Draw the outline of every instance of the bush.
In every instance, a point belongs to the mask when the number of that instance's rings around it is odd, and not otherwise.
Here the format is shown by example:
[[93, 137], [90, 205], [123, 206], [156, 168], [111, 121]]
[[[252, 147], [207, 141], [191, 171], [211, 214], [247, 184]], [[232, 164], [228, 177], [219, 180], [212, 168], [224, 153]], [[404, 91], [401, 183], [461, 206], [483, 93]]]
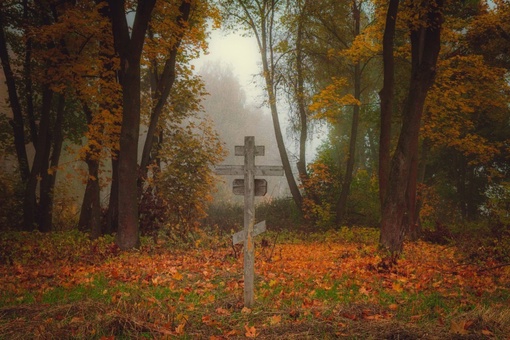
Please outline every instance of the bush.
[[352, 225], [366, 226], [375, 227], [379, 225], [380, 215], [380, 209], [379, 192], [377, 176], [374, 174], [370, 175], [366, 170], [358, 170], [354, 175], [351, 185], [350, 195], [347, 204], [347, 209], [346, 220], [347, 224]]
[[217, 226], [218, 230], [223, 233], [230, 233], [233, 231], [238, 231], [243, 225], [244, 213], [244, 209], [243, 205], [230, 202], [219, 202], [210, 204], [207, 209], [207, 216], [201, 221], [204, 226], [212, 227]]
[[[294, 230], [300, 227], [303, 223], [301, 216], [297, 207], [292, 199], [288, 198], [277, 198], [266, 200], [256, 205], [256, 222], [266, 220], [267, 227], [273, 230]], [[238, 231], [243, 228], [244, 214], [244, 205], [229, 202], [212, 203], [208, 208], [207, 213], [208, 216], [202, 220], [202, 224], [210, 227], [217, 226], [219, 231], [223, 233], [230, 233]]]
[[264, 201], [257, 206], [257, 221], [266, 220], [267, 225], [270, 226], [274, 230], [295, 230], [301, 226], [304, 222], [300, 212], [293, 199], [291, 198], [277, 198]]

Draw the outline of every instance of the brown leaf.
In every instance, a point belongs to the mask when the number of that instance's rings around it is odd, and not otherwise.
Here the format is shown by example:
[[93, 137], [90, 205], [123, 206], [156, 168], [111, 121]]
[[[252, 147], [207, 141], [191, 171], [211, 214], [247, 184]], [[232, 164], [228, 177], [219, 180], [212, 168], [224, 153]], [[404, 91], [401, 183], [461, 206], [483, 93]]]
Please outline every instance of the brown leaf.
[[224, 315], [228, 315], [232, 314], [226, 309], [219, 307], [215, 310], [217, 314]]
[[277, 325], [278, 324], [281, 322], [281, 315], [274, 315], [270, 317], [269, 318], [269, 324], [273, 326], [273, 325]]
[[349, 313], [342, 313], [341, 316], [348, 319], [352, 320], [356, 320], [357, 318], [357, 316], [353, 314]]
[[452, 321], [451, 324], [450, 329], [450, 333], [464, 335], [469, 333], [466, 329], [466, 321], [462, 320], [458, 321]]
[[489, 330], [485, 329], [481, 331], [482, 334], [488, 336], [492, 336], [495, 334]]
[[185, 322], [184, 322], [180, 324], [176, 327], [175, 332], [176, 334], [180, 335], [184, 334], [184, 332]]
[[250, 327], [247, 326], [249, 325], [245, 325], [245, 331], [246, 329], [245, 335], [246, 337], [251, 338], [255, 338], [257, 336], [256, 332], [256, 328], [254, 326]]

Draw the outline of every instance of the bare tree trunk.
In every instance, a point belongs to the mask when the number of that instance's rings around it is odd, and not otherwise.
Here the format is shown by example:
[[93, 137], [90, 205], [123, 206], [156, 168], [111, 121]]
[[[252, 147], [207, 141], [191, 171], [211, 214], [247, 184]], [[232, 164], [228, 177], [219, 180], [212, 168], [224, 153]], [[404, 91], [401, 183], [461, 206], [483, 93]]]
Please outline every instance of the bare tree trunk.
[[388, 186], [390, 167], [391, 123], [393, 110], [394, 92], [395, 83], [394, 78], [394, 54], [393, 56], [394, 44], [395, 28], [398, 11], [399, 0], [390, 0], [386, 18], [386, 24], [383, 37], [383, 87], [379, 94], [381, 102], [380, 103], [381, 114], [380, 125], [379, 156], [379, 192], [381, 208], [382, 209]]
[[[39, 230], [43, 232], [50, 232], [53, 228], [53, 216], [54, 190], [57, 172], [57, 167], [59, 162], [63, 140], [62, 126], [63, 122], [65, 105], [65, 97], [60, 94], [54, 126], [50, 140], [53, 140], [53, 143], [49, 165], [45, 159], [45, 165], [41, 173], [42, 179], [40, 189], [40, 223]], [[49, 156], [50, 144], [48, 142], [48, 152], [45, 154]], [[47, 171], [46, 169], [51, 169], [51, 171]]]
[[302, 206], [302, 197], [292, 171], [281, 129], [276, 102], [275, 83], [275, 68], [273, 54], [273, 40], [272, 31], [274, 23], [274, 12], [275, 8], [273, 3], [269, 3], [270, 8], [265, 8], [263, 15], [260, 36], [259, 46], [262, 59], [262, 63], [266, 89], [268, 96], [275, 135], [280, 156], [289, 188], [294, 201], [301, 211]]
[[305, 100], [304, 85], [304, 62], [302, 40], [303, 42], [304, 18], [306, 14], [307, 1], [304, 2], [306, 3], [302, 6], [298, 23], [296, 43], [296, 52], [297, 90], [295, 95], [298, 107], [300, 125], [299, 154], [299, 158], [297, 163], [297, 167], [300, 179], [304, 180], [308, 179], [308, 174], [306, 166], [306, 145], [308, 134], [308, 118]]
[[[27, 153], [25, 147], [25, 138], [23, 116], [21, 104], [18, 95], [13, 71], [11, 67], [10, 59], [4, 31], [4, 20], [2, 12], [0, 10], [0, 57], [3, 71], [5, 76], [5, 80], [7, 87], [9, 99], [9, 103], [13, 114], [13, 118], [10, 122], [14, 133], [14, 144], [16, 152], [21, 179], [23, 183], [27, 182], [30, 176], [30, 172]], [[26, 225], [25, 228], [29, 228]]]
[[[156, 81], [154, 100], [156, 104], [152, 110], [146, 138], [141, 158], [140, 167], [142, 177], [146, 177], [147, 171], [147, 166], [149, 165], [155, 137], [157, 133], [156, 129], [159, 121], [159, 118], [167, 101], [176, 77], [175, 69], [178, 51], [183, 37], [184, 37], [184, 32], [183, 30], [177, 38], [177, 41], [170, 52], [169, 58], [166, 61], [163, 72], [160, 77], [154, 77]], [[181, 2], [179, 9], [180, 15], [176, 17], [176, 21], [182, 30], [188, 21], [191, 9], [191, 3], [186, 0]]]
[[109, 202], [108, 207], [105, 224], [103, 232], [106, 234], [111, 234], [118, 230], [118, 194], [119, 190], [118, 188], [119, 184], [118, 177], [118, 159], [115, 155], [111, 160], [112, 172], [112, 180], [110, 190]]
[[[420, 158], [418, 168], [417, 183], [424, 183], [425, 179], [427, 160], [429, 149], [430, 147], [428, 139], [424, 139], [422, 143]], [[414, 230], [409, 230], [409, 238], [414, 241], [418, 240], [422, 233], [422, 227], [420, 217], [420, 213], [423, 203], [423, 196], [416, 200], [416, 204], [414, 216]]]
[[28, 181], [25, 189], [24, 202], [24, 228], [29, 231], [34, 229], [38, 224], [38, 207], [36, 199], [36, 195], [37, 185], [42, 171], [48, 169], [43, 167], [48, 159], [47, 148], [48, 150], [50, 123], [50, 116], [53, 93], [47, 86], [43, 91], [41, 114], [37, 144], [38, 148], [36, 152]]
[[[350, 139], [349, 146], [349, 150], [345, 175], [343, 179], [340, 195], [336, 208], [336, 223], [340, 224], [344, 219], [346, 211], [347, 200], [350, 192], [350, 188], [352, 181], [355, 161], [357, 138], [359, 123], [360, 107], [356, 104], [353, 108], [353, 114], [352, 118]], [[361, 77], [362, 73], [359, 61], [354, 67], [353, 77], [354, 83], [354, 96], [357, 100], [361, 100]], [[355, 1], [353, 1], [352, 11], [355, 24], [355, 37], [359, 35], [361, 27], [360, 9]]]
[[406, 222], [406, 231], [408, 238], [412, 241], [416, 241], [420, 235], [418, 222], [419, 218], [417, 214], [417, 199], [416, 195], [417, 191], [418, 171], [418, 163], [419, 156], [417, 147], [416, 153], [412, 155], [407, 193], [408, 207], [407, 206], [408, 214], [408, 218]]
[[134, 22], [132, 29], [128, 26], [125, 9], [125, 1], [108, 0], [111, 13], [115, 50], [119, 54], [121, 69], [119, 73], [119, 82], [122, 88], [122, 96], [123, 114], [120, 138], [120, 146], [118, 164], [118, 227], [116, 238], [117, 245], [122, 249], [130, 249], [140, 245], [139, 232], [138, 199], [137, 181], [139, 173], [137, 161], [140, 119], [140, 60], [147, 29], [156, 0], [150, 0], [139, 2], [136, 10]]
[[418, 138], [421, 119], [421, 114], [426, 95], [426, 91], [422, 83], [415, 82], [411, 86], [404, 113], [405, 114], [402, 129], [395, 153], [392, 159], [389, 177], [389, 186], [386, 195], [385, 203], [382, 212], [380, 244], [394, 254], [401, 252], [407, 224], [409, 221], [409, 210], [410, 195], [414, 194], [408, 191], [409, 187], [413, 157], [417, 152]]
[[[412, 70], [408, 94], [403, 113], [403, 123], [396, 150], [392, 159], [389, 180], [390, 185], [387, 190], [382, 212], [380, 244], [394, 254], [399, 254], [402, 248], [406, 226], [411, 216], [414, 220], [416, 189], [416, 178], [410, 178], [417, 175], [417, 166], [413, 164], [413, 158], [418, 156], [419, 134], [424, 104], [428, 91], [434, 82], [436, 66], [440, 48], [440, 38], [442, 19], [442, 0], [437, 0], [434, 6], [427, 3], [427, 23], [426, 27], [411, 31]], [[411, 207], [414, 211], [410, 214]]]
[[[291, 194], [295, 202], [300, 210], [302, 206], [302, 197], [293, 174], [289, 159], [287, 153], [280, 125], [274, 92], [272, 87], [273, 85], [266, 74], [266, 89], [268, 93], [270, 104], [271, 112], [276, 139], [278, 148], [284, 171]], [[267, 65], [267, 57], [263, 56], [264, 73], [267, 74], [268, 70]]]
[[[83, 231], [87, 230], [91, 233], [90, 237], [93, 239], [97, 238], [102, 235], [101, 226], [100, 188], [99, 183], [99, 161], [97, 158], [100, 152], [93, 147], [85, 154], [85, 161], [88, 167], [88, 177], [79, 217], [78, 228]], [[87, 118], [87, 122], [90, 126], [93, 120], [93, 116], [92, 112], [88, 106], [84, 103], [83, 109]]]
[[[352, 181], [354, 169], [355, 161], [357, 138], [359, 123], [360, 107], [356, 104], [353, 108], [353, 113], [351, 129], [351, 134], [349, 144], [349, 151], [345, 175], [343, 178], [340, 196], [336, 208], [336, 221], [338, 225], [344, 220], [346, 211], [347, 200], [350, 192], [350, 188]], [[361, 73], [359, 64], [355, 64], [355, 91], [354, 95], [356, 99], [360, 100], [360, 87]]]
[[78, 226], [81, 231], [90, 230], [92, 240], [102, 235], [101, 224], [100, 192], [99, 179], [99, 162], [91, 157], [87, 157], [85, 161], [88, 166], [88, 176], [87, 183], [82, 203]]

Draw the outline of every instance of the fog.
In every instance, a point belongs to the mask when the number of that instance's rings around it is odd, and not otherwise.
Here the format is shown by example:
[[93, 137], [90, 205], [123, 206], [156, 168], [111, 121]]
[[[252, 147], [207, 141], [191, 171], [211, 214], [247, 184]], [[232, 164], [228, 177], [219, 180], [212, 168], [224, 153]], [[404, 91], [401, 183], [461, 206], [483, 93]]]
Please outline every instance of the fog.
[[[271, 116], [261, 107], [257, 107], [252, 101], [248, 101], [246, 93], [243, 88], [231, 65], [218, 61], [208, 61], [198, 70], [206, 86], [206, 90], [209, 94], [203, 101], [204, 111], [213, 121], [220, 138], [225, 144], [228, 155], [222, 164], [237, 165], [242, 165], [244, 161], [243, 157], [234, 155], [234, 146], [244, 145], [244, 136], [255, 136], [255, 145], [263, 145], [265, 149], [265, 155], [256, 157], [255, 161], [256, 165], [282, 165], [275, 139]], [[233, 196], [232, 191], [232, 181], [240, 176], [221, 176], [222, 183], [218, 184], [218, 192], [214, 194], [215, 200], [241, 202], [243, 196]], [[268, 182], [268, 194], [263, 198], [258, 198], [258, 200], [290, 195], [285, 177], [269, 177], [265, 178]]]

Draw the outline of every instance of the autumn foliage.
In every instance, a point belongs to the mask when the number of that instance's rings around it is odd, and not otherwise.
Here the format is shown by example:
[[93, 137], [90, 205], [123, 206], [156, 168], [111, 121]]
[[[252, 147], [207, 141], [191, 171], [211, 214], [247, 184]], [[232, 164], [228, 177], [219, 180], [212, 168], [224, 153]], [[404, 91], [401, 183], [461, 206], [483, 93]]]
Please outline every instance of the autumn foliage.
[[[47, 338], [269, 338], [273, 339], [346, 337], [367, 338], [507, 338], [510, 334], [510, 179], [510, 85], [510, 6], [508, 1], [379, 1], [159, 0], [0, 1], [0, 56], [6, 95], [0, 114], [0, 339]], [[216, 181], [212, 169], [226, 157], [223, 144], [205, 110], [206, 84], [191, 62], [206, 52], [209, 30], [222, 26], [252, 34], [261, 52], [261, 78], [273, 126], [259, 125], [258, 133], [273, 129], [277, 142], [265, 147], [277, 149], [285, 170], [290, 198], [266, 197], [257, 208], [257, 217], [267, 219], [268, 231], [256, 239], [256, 304], [250, 310], [241, 302], [243, 287], [241, 245], [232, 246], [231, 234], [239, 231], [241, 208], [224, 202], [223, 214], [211, 204]], [[249, 111], [238, 82], [227, 79], [219, 68], [211, 72], [219, 85], [212, 93], [229, 108], [216, 115], [228, 125], [234, 116], [242, 121], [236, 139], [258, 121]], [[307, 159], [311, 139], [320, 136], [322, 143], [311, 159]], [[283, 135], [282, 111], [287, 111], [288, 136]]]

